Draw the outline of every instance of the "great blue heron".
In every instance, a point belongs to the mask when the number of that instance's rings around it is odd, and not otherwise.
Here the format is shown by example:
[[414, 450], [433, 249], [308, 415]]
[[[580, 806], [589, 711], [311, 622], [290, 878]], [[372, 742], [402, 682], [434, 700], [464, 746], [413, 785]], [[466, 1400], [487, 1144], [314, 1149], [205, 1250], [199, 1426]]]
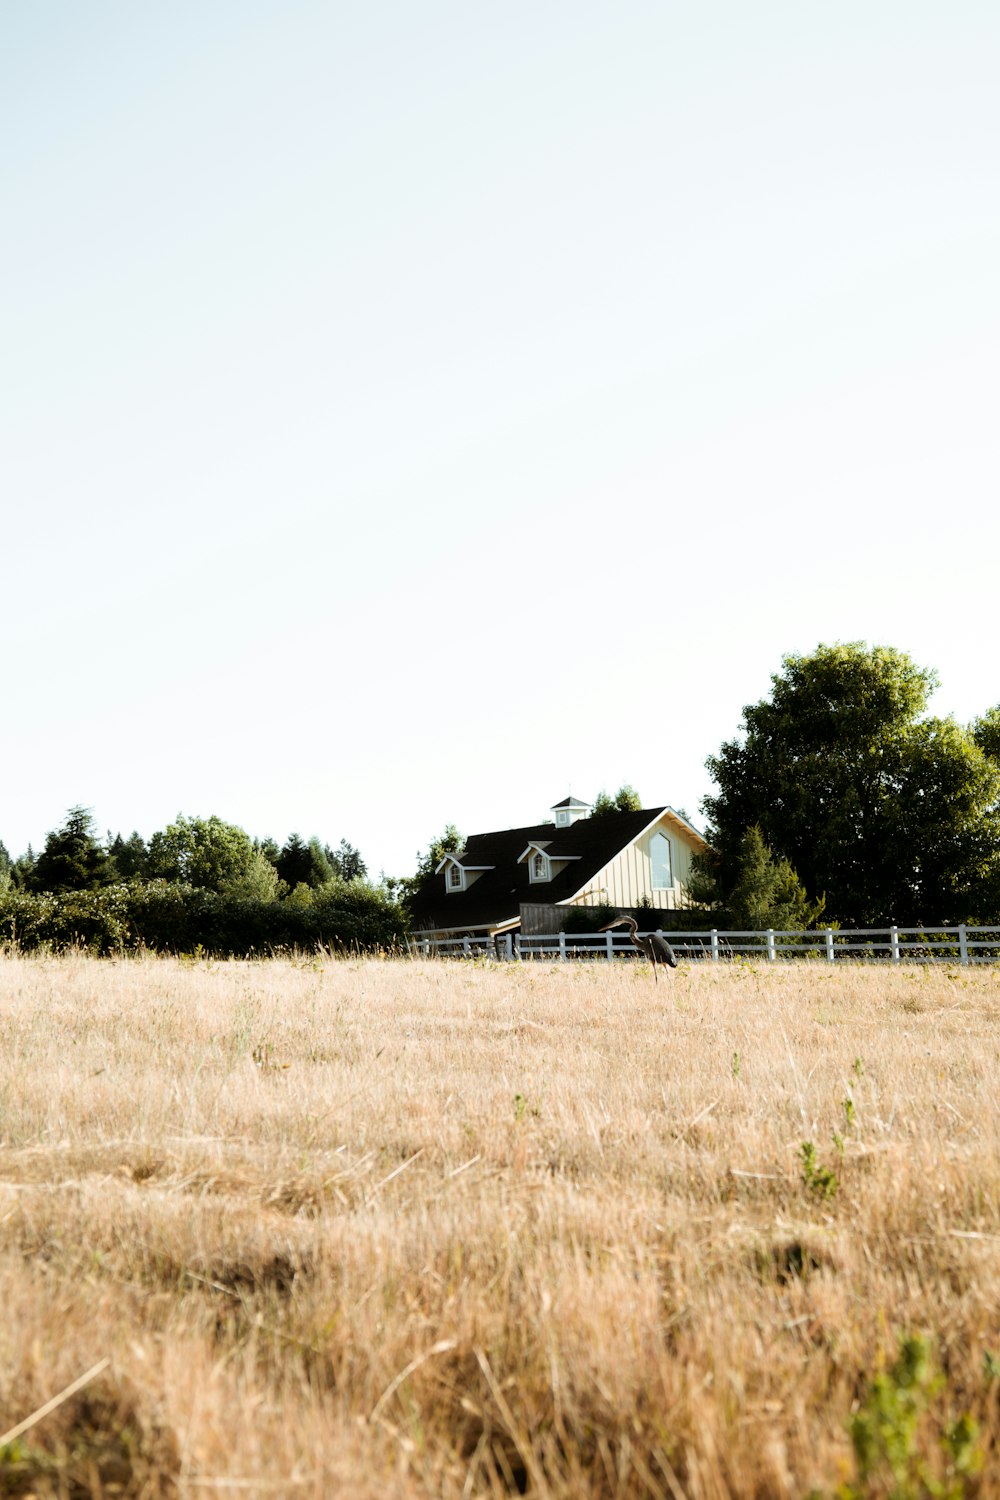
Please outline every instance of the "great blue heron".
[[659, 933], [639, 936], [637, 921], [630, 916], [624, 915], [616, 918], [603, 926], [600, 930], [605, 931], [618, 927], [627, 927], [631, 941], [636, 950], [648, 959], [652, 966], [655, 981], [657, 978], [657, 964], [663, 964], [673, 968], [677, 968], [677, 960], [672, 948]]

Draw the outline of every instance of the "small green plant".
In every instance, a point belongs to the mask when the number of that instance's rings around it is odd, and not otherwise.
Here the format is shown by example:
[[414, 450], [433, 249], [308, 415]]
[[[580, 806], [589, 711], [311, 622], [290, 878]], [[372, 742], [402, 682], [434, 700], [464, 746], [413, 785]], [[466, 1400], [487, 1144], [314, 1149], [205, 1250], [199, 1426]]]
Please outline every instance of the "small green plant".
[[801, 1144], [800, 1151], [802, 1176], [805, 1187], [816, 1196], [827, 1199], [834, 1196], [839, 1185], [838, 1177], [831, 1169], [819, 1163], [816, 1154], [816, 1149], [813, 1142], [807, 1140]]
[[852, 1070], [856, 1078], [860, 1079], [863, 1075], [864, 1069], [862, 1061], [860, 1057], [855, 1057]]
[[843, 1138], [838, 1132], [834, 1131], [832, 1135], [832, 1139], [834, 1147], [838, 1154], [843, 1158], [845, 1151], [845, 1143]]
[[527, 1106], [527, 1102], [524, 1095], [519, 1092], [514, 1095], [514, 1111], [515, 1121], [520, 1121], [524, 1116]]
[[739, 1078], [741, 1069], [741, 1060], [739, 1051], [734, 1051], [732, 1055], [732, 1060], [731, 1064], [733, 1078]]
[[842, 1102], [846, 1123], [848, 1127], [853, 1127], [856, 1120], [856, 1110], [853, 1098], [848, 1095], [844, 1098]]
[[987, 1349], [983, 1356], [983, 1373], [984, 1379], [988, 1382], [992, 1382], [1000, 1379], [1000, 1358]]
[[899, 1356], [890, 1369], [875, 1376], [858, 1411], [851, 1420], [850, 1431], [857, 1473], [856, 1480], [838, 1488], [837, 1500], [867, 1500], [875, 1494], [888, 1500], [964, 1500], [970, 1493], [969, 1481], [982, 1467], [983, 1457], [977, 1425], [966, 1413], [937, 1433], [938, 1463], [921, 1456], [919, 1442], [931, 1404], [946, 1386], [945, 1377], [934, 1369], [927, 1341], [919, 1336], [907, 1336], [900, 1340]]

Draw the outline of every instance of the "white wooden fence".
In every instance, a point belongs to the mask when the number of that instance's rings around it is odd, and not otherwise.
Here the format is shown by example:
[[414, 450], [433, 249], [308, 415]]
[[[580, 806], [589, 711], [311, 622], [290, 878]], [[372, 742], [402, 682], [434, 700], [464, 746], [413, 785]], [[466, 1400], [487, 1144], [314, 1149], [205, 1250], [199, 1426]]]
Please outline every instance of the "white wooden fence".
[[[832, 963], [839, 960], [927, 963], [937, 961], [961, 964], [1000, 963], [1000, 926], [960, 926], [931, 928], [901, 927], [844, 930], [832, 928], [804, 931], [748, 931], [662, 932], [680, 961], [721, 961], [754, 957], [770, 962], [804, 957]], [[563, 933], [527, 936], [518, 933], [410, 940], [410, 953], [415, 957], [488, 957], [503, 960], [538, 960], [608, 959], [638, 957], [627, 933], [617, 930], [604, 933]]]

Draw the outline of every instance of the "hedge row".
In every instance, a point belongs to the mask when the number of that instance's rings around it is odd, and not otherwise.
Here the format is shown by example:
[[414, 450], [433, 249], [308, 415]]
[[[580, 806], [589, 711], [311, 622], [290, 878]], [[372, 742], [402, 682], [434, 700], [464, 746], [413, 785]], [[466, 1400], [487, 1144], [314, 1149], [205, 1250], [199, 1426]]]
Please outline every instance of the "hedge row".
[[405, 920], [401, 909], [379, 890], [360, 881], [335, 881], [319, 889], [310, 905], [225, 896], [173, 882], [155, 881], [112, 885], [99, 890], [59, 893], [0, 892], [0, 946], [9, 945], [22, 952], [82, 947], [100, 956], [145, 951], [181, 954], [199, 951], [214, 957], [244, 957], [293, 950], [314, 950], [320, 945], [347, 950], [391, 950], [404, 942]]

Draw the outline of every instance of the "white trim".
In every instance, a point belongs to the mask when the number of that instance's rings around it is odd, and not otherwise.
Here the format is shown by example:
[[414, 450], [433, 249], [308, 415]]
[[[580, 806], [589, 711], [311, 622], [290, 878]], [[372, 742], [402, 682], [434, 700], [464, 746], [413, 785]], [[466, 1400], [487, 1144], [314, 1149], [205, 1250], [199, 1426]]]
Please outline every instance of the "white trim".
[[[435, 876], [445, 870], [445, 885], [447, 894], [455, 894], [464, 893], [479, 877], [483, 872], [495, 869], [494, 865], [475, 865], [463, 863], [461, 857], [448, 852], [441, 860], [435, 870]], [[458, 871], [460, 878], [456, 883], [452, 879], [452, 871]]]
[[[532, 840], [519, 857], [517, 863], [528, 862], [529, 884], [548, 884], [559, 875], [567, 864], [582, 859], [580, 855], [549, 853], [552, 841], [536, 841]], [[535, 874], [534, 864], [537, 857], [543, 858], [545, 862], [545, 874]]]
[[679, 827], [694, 837], [703, 848], [707, 849], [709, 846], [707, 841], [701, 833], [681, 814], [671, 807], [666, 806], [661, 815], [669, 814]]
[[453, 926], [413, 930], [410, 935], [415, 938], [430, 938], [437, 934], [468, 934], [472, 936], [479, 934], [492, 935], [514, 930], [520, 927], [521, 919], [519, 915], [499, 922], [474, 925], [460, 923]]
[[636, 845], [649, 834], [651, 830], [655, 829], [662, 819], [669, 816], [685, 829], [690, 831], [704, 848], [708, 848], [707, 842], [677, 814], [671, 808], [665, 807], [658, 812], [634, 837], [619, 847], [608, 861], [587, 880], [576, 892], [561, 899], [559, 905], [571, 905], [587, 892], [622, 854], [627, 849]]

